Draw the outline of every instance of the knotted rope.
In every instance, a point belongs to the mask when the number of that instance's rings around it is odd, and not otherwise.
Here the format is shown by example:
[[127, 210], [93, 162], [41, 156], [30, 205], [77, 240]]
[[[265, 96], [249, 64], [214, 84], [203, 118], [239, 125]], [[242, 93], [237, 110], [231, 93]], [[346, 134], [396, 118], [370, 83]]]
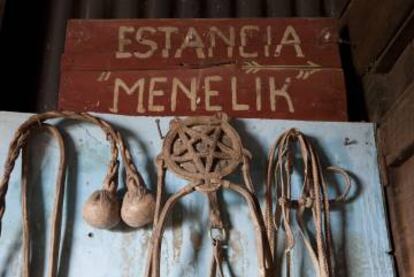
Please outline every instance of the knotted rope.
[[[318, 277], [329, 277], [334, 275], [333, 245], [330, 227], [330, 203], [342, 201], [346, 198], [351, 186], [351, 182], [347, 173], [342, 169], [335, 167], [327, 168], [343, 176], [346, 184], [343, 194], [334, 200], [329, 200], [328, 193], [328, 186], [316, 151], [309, 139], [296, 129], [291, 129], [281, 135], [272, 147], [268, 159], [266, 187], [266, 204], [265, 215], [266, 227], [274, 263], [276, 263], [277, 253], [276, 236], [281, 230], [281, 224], [285, 233], [285, 241], [286, 245], [284, 251], [286, 258], [286, 271], [289, 277], [291, 273], [291, 253], [295, 245], [295, 239], [292, 228], [292, 209], [296, 208], [296, 220], [298, 224], [299, 231]], [[295, 200], [292, 196], [293, 185], [291, 178], [295, 164], [295, 145], [298, 145], [303, 164], [303, 169], [301, 173], [303, 179], [299, 199]], [[313, 224], [315, 228], [316, 250], [311, 243], [304, 221], [304, 214], [306, 210], [310, 210]], [[273, 199], [273, 185], [275, 189], [276, 200]], [[274, 211], [274, 207], [274, 203], [277, 203]]]

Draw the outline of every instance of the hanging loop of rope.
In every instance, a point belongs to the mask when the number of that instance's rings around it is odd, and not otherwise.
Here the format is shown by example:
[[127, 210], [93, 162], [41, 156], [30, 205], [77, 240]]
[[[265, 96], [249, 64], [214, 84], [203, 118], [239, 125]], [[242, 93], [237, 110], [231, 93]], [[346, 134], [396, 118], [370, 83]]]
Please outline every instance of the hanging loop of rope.
[[[151, 195], [146, 188], [133, 162], [129, 151], [125, 145], [119, 132], [116, 132], [108, 122], [86, 113], [78, 113], [62, 111], [51, 111], [29, 117], [16, 131], [11, 141], [4, 166], [4, 172], [0, 184], [0, 236], [1, 234], [1, 224], [6, 208], [6, 197], [10, 178], [17, 159], [22, 151], [23, 155], [22, 188], [23, 234], [23, 276], [30, 277], [30, 237], [29, 214], [27, 194], [28, 188], [28, 169], [27, 144], [32, 133], [37, 129], [49, 132], [58, 142], [60, 153], [60, 159], [57, 176], [55, 198], [53, 207], [49, 257], [48, 277], [53, 277], [57, 275], [57, 263], [59, 255], [59, 240], [61, 224], [61, 214], [63, 197], [65, 173], [65, 160], [64, 141], [57, 128], [44, 122], [53, 119], [65, 119], [78, 120], [96, 125], [104, 132], [111, 148], [111, 155], [102, 189], [94, 192], [85, 204], [84, 209], [92, 207], [88, 215], [95, 218], [97, 214], [103, 215], [105, 220], [103, 224], [96, 226], [84, 215], [84, 219], [90, 224], [98, 228], [112, 227], [120, 221], [120, 204], [116, 194], [119, 164], [118, 157], [119, 152], [118, 147], [121, 151], [121, 155], [127, 172], [127, 180], [130, 189], [133, 182], [133, 192], [139, 192], [128, 199], [132, 201], [123, 201], [130, 204], [126, 213], [131, 210], [136, 211], [136, 207], [149, 206], [155, 203]], [[140, 226], [150, 223], [153, 218], [153, 209], [149, 208], [146, 214], [129, 213], [128, 219], [132, 219], [134, 227]], [[115, 205], [106, 205], [106, 210], [101, 209], [106, 201]], [[94, 201], [88, 206], [90, 198]], [[110, 225], [106, 224], [110, 218]]]
[[[340, 174], [344, 178], [345, 186], [342, 194], [334, 199], [329, 199], [328, 192], [328, 186], [318, 154], [309, 138], [296, 129], [290, 129], [281, 135], [273, 145], [269, 154], [268, 161], [266, 184], [266, 201], [265, 218], [267, 233], [272, 253], [274, 264], [277, 259], [277, 236], [284, 231], [285, 244], [284, 251], [286, 258], [286, 270], [289, 277], [291, 273], [291, 257], [296, 243], [292, 225], [292, 219], [296, 218], [299, 233], [302, 238], [315, 270], [316, 276], [321, 277], [329, 277], [334, 275], [333, 245], [330, 227], [330, 207], [332, 203], [344, 202], [351, 188], [351, 180], [346, 171], [337, 167], [328, 167], [327, 170]], [[313, 224], [316, 246], [312, 245], [304, 217], [306, 211], [310, 212]], [[299, 164], [295, 153], [299, 153], [302, 166], [298, 171], [303, 183], [296, 188], [292, 180], [294, 170]], [[299, 198], [295, 200], [292, 196], [295, 191], [299, 191]], [[293, 216], [296, 211], [296, 217]]]
[[29, 165], [28, 146], [30, 137], [37, 131], [47, 131], [57, 142], [59, 150], [59, 161], [58, 170], [56, 178], [56, 187], [55, 196], [51, 219], [51, 226], [49, 247], [48, 268], [47, 276], [50, 277], [56, 276], [57, 273], [59, 244], [60, 240], [61, 217], [63, 196], [64, 191], [66, 159], [64, 142], [62, 136], [56, 127], [43, 123], [28, 131], [23, 137], [25, 138], [22, 142], [21, 146], [22, 150], [22, 202], [23, 224], [23, 266], [22, 275], [25, 277], [29, 277], [30, 275], [31, 231], [29, 221], [28, 194], [28, 185]]

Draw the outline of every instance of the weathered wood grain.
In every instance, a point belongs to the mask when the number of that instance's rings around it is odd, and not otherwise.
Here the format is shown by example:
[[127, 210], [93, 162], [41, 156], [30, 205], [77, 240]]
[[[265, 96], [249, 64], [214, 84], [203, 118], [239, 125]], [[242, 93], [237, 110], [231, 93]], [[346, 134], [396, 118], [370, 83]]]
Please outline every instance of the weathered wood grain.
[[413, 72], [414, 68], [414, 45], [412, 41], [402, 53], [398, 60], [396, 60], [391, 71], [386, 74], [371, 72], [367, 74], [363, 77], [364, 92], [367, 110], [370, 120], [374, 122], [380, 122], [382, 118], [400, 96], [414, 80], [414, 76]]
[[[175, 66], [239, 62], [257, 60], [260, 64], [264, 61], [281, 64], [302, 66], [310, 61], [327, 68], [341, 68], [337, 42], [337, 30], [336, 21], [332, 19], [284, 19], [197, 19], [177, 20], [173, 19], [163, 20], [113, 20], [109, 21], [91, 20], [86, 21], [78, 20], [71, 20], [68, 27], [65, 51], [62, 61], [63, 69], [90, 70], [101, 70], [155, 68], [163, 69]], [[222, 36], [229, 40], [232, 33], [235, 37], [227, 43]]]
[[389, 169], [390, 184], [388, 188], [388, 199], [390, 199], [390, 203], [389, 207], [390, 211], [390, 219], [394, 241], [396, 259], [399, 271], [400, 277], [409, 277], [414, 275], [414, 265], [412, 262], [414, 258], [414, 236], [414, 214], [412, 211], [412, 206], [414, 199], [414, 156], [411, 156], [408, 160], [398, 167], [393, 167]]
[[268, 68], [229, 65], [211, 67], [200, 69], [162, 70], [118, 71], [64, 71], [62, 75], [59, 102], [59, 109], [82, 111], [108, 112], [135, 115], [181, 115], [210, 114], [222, 110], [231, 116], [242, 117], [283, 118], [341, 121], [347, 120], [346, 98], [342, 70], [315, 69], [307, 70]]
[[153, 20], [114, 20], [110, 21], [90, 20], [74, 20], [69, 23], [65, 51], [62, 60], [63, 73], [60, 94], [59, 108], [64, 109], [148, 115], [174, 115], [207, 114], [221, 110], [228, 112], [231, 116], [276, 118], [287, 118], [342, 121], [347, 119], [344, 81], [338, 52], [336, 22], [332, 19], [282, 19], [225, 19], [203, 20], [197, 19], [177, 20], [173, 19]]
[[375, 65], [375, 72], [388, 72], [393, 66], [395, 62], [408, 44], [411, 42], [414, 37], [414, 7], [408, 16], [404, 20], [400, 27], [393, 36], [388, 43], [386, 47], [382, 52]]
[[383, 151], [388, 165], [398, 165], [409, 157], [414, 153], [414, 81], [404, 92], [390, 109], [380, 126], [380, 135], [383, 141]]
[[414, 7], [414, 1], [410, 0], [384, 0], [380, 1], [374, 0], [352, 0], [341, 19], [341, 26], [348, 29], [350, 38], [353, 46], [353, 58], [356, 69], [361, 74], [365, 73], [373, 66], [375, 62], [405, 19]]

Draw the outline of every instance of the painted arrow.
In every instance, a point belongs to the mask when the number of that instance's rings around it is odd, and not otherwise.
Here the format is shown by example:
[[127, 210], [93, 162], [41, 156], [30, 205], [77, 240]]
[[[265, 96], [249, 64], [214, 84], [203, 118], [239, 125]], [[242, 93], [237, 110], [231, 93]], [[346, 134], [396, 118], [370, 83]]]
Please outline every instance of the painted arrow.
[[[312, 74], [321, 69], [320, 65], [310, 61], [307, 61], [307, 63], [303, 65], [262, 65], [257, 62], [253, 61], [249, 61], [251, 62], [245, 62], [242, 68], [247, 74], [251, 73], [254, 74], [260, 71], [265, 70], [269, 70], [276, 71], [288, 69], [298, 69], [302, 71], [315, 71], [310, 74]], [[302, 73], [301, 75], [305, 76], [306, 74]], [[308, 74], [308, 76], [306, 78], [310, 76]], [[302, 78], [302, 76], [299, 77]]]

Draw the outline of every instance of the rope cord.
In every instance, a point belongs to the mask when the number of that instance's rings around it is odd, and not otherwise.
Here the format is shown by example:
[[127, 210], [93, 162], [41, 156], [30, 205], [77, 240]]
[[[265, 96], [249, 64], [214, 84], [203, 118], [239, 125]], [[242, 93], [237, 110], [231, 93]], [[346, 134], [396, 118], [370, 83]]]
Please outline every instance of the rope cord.
[[115, 195], [117, 188], [118, 160], [118, 146], [121, 150], [121, 155], [124, 162], [127, 173], [127, 178], [132, 179], [134, 188], [142, 192], [146, 192], [145, 186], [141, 180], [139, 173], [134, 165], [129, 151], [126, 147], [119, 132], [115, 131], [110, 124], [103, 120], [86, 113], [81, 113], [52, 111], [32, 116], [25, 121], [16, 131], [11, 141], [5, 163], [3, 176], [0, 182], [0, 235], [1, 233], [1, 222], [5, 212], [6, 204], [6, 196], [11, 175], [17, 159], [22, 151], [22, 202], [23, 224], [23, 276], [29, 277], [30, 259], [30, 239], [29, 210], [27, 201], [28, 183], [28, 145], [30, 136], [38, 129], [44, 130], [50, 133], [58, 142], [60, 154], [60, 160], [57, 174], [55, 198], [53, 203], [51, 234], [49, 247], [50, 247], [48, 262], [48, 276], [52, 277], [57, 275], [57, 269], [61, 222], [61, 218], [65, 173], [65, 152], [63, 139], [57, 128], [43, 122], [52, 119], [70, 119], [88, 122], [98, 126], [103, 130], [110, 145], [111, 149], [111, 156], [106, 176], [104, 180], [103, 189]]
[[[276, 237], [281, 231], [280, 224], [284, 227], [285, 243], [284, 251], [286, 258], [286, 271], [289, 277], [291, 273], [291, 253], [295, 245], [295, 239], [292, 228], [292, 219], [293, 209], [296, 208], [296, 219], [300, 233], [315, 270], [316, 276], [321, 277], [329, 277], [334, 275], [333, 245], [330, 227], [330, 206], [332, 202], [344, 201], [350, 190], [351, 182], [347, 172], [334, 166], [327, 169], [343, 176], [345, 181], [345, 188], [343, 194], [331, 201], [328, 196], [328, 186], [316, 150], [308, 138], [296, 129], [290, 129], [281, 135], [273, 145], [269, 154], [266, 183], [266, 196], [265, 219], [267, 232], [274, 264], [276, 263], [277, 255]], [[296, 161], [295, 156], [295, 149], [299, 149], [303, 165], [301, 174], [303, 178], [303, 182], [301, 186], [299, 199], [295, 200], [292, 196], [293, 184], [291, 178]], [[316, 248], [313, 246], [304, 220], [304, 215], [307, 210], [311, 212], [313, 225], [315, 229]]]

